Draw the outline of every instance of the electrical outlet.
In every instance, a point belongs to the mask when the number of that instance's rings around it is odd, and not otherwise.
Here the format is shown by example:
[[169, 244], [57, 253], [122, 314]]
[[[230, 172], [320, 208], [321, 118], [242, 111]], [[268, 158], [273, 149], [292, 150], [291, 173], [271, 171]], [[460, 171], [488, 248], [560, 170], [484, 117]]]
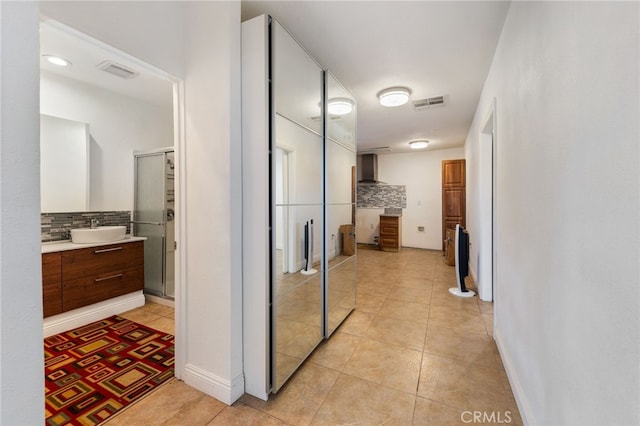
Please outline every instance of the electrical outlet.
[[374, 229], [374, 225], [372, 224], [370, 224], [370, 229]]
[[424, 226], [418, 226], [418, 231], [420, 232], [424, 232]]

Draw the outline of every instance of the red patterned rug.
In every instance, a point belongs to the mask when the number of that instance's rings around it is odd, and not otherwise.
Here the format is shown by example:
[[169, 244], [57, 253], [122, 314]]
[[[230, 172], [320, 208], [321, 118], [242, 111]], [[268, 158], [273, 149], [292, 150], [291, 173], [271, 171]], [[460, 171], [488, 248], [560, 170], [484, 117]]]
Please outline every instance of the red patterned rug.
[[174, 336], [147, 327], [118, 316], [115, 316], [44, 339], [45, 367], [45, 425], [94, 425], [99, 424], [174, 376]]

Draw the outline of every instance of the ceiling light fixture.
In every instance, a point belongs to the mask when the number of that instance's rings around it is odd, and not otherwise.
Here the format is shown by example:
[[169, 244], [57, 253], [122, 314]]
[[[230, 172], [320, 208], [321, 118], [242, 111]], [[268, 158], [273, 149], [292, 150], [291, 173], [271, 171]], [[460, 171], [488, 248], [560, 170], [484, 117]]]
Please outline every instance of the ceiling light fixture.
[[427, 140], [417, 140], [409, 142], [410, 148], [415, 149], [421, 149], [425, 148], [429, 145], [429, 141]]
[[70, 66], [72, 63], [68, 60], [64, 58], [53, 55], [43, 55], [43, 57], [45, 57], [49, 63], [59, 66], [63, 67]]
[[406, 87], [393, 87], [382, 90], [377, 95], [377, 96], [381, 105], [389, 107], [401, 106], [407, 102], [411, 93], [410, 89]]
[[328, 113], [332, 115], [345, 115], [351, 113], [353, 109], [353, 100], [346, 98], [333, 98], [328, 101]]

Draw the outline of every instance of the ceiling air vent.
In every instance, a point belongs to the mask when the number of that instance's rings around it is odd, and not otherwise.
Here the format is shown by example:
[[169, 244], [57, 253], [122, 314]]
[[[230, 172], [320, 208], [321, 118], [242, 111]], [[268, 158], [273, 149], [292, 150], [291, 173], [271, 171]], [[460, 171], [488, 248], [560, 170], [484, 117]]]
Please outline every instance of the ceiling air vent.
[[358, 154], [368, 153], [377, 152], [388, 152], [392, 151], [391, 147], [387, 146], [384, 146], [382, 147], [365, 148], [361, 151], [358, 151]]
[[110, 61], [104, 61], [98, 65], [98, 68], [104, 71], [122, 78], [126, 79], [130, 79], [138, 75], [138, 72], [132, 70], [120, 64], [115, 63]]
[[413, 101], [414, 110], [421, 110], [433, 107], [442, 106], [444, 105], [444, 96], [437, 96], [435, 97], [426, 98]]

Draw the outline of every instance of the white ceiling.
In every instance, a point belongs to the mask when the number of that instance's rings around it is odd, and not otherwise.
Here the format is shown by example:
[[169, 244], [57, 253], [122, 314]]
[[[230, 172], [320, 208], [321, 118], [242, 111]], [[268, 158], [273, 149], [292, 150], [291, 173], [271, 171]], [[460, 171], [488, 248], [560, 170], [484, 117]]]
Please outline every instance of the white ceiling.
[[[60, 67], [49, 63], [42, 55], [40, 61], [41, 69], [62, 76], [100, 87], [123, 95], [165, 107], [171, 107], [172, 103], [173, 89], [172, 83], [158, 70], [153, 70], [146, 64], [109, 46], [67, 27], [52, 21], [45, 21], [40, 23], [40, 47], [41, 55], [49, 54], [63, 57], [71, 62], [72, 66]], [[102, 71], [97, 66], [104, 61], [111, 61], [140, 73], [131, 79], [124, 79]]]
[[[322, 66], [330, 70], [351, 92], [358, 101], [358, 151], [387, 146], [394, 152], [407, 152], [409, 140], [426, 138], [431, 141], [429, 150], [463, 146], [510, 3], [503, 1], [440, 2], [426, 1], [242, 1], [242, 21], [267, 12], [284, 25]], [[160, 78], [156, 70], [150, 70], [141, 62], [95, 40], [53, 22], [42, 22], [41, 27], [41, 53], [62, 55], [74, 64], [62, 70], [41, 59], [42, 69], [159, 105], [171, 105], [172, 85], [166, 78]], [[414, 110], [411, 102], [401, 107], [387, 108], [379, 105], [376, 96], [379, 91], [390, 86], [409, 86], [412, 90], [411, 100], [444, 95], [446, 105], [418, 111]], [[141, 73], [128, 81], [98, 70], [97, 65], [108, 59]]]
[[[242, 21], [267, 12], [290, 31], [294, 36], [322, 66], [330, 70], [352, 93], [358, 102], [358, 151], [388, 146], [395, 152], [409, 152], [408, 141], [425, 138], [431, 141], [429, 149], [439, 149], [463, 146], [465, 141], [495, 50], [510, 3], [502, 1], [443, 2], [421, 1], [365, 1], [345, 2], [323, 1], [242, 1]], [[411, 100], [444, 95], [445, 105], [415, 112], [411, 102], [400, 107], [390, 108], [380, 106], [376, 97], [379, 91], [390, 86], [409, 86], [412, 90]]]

